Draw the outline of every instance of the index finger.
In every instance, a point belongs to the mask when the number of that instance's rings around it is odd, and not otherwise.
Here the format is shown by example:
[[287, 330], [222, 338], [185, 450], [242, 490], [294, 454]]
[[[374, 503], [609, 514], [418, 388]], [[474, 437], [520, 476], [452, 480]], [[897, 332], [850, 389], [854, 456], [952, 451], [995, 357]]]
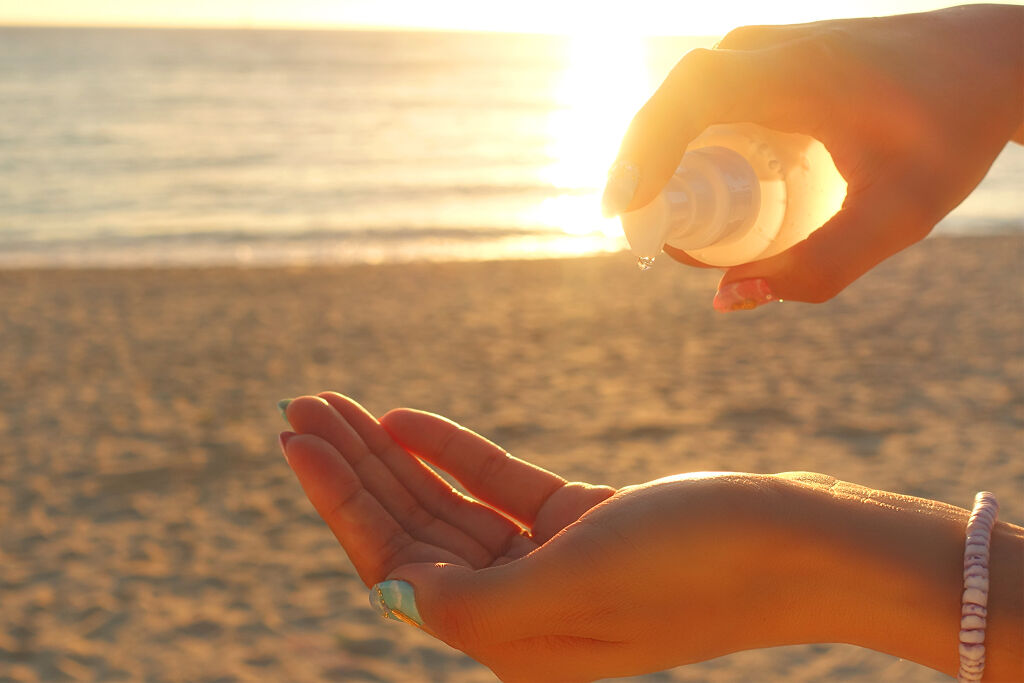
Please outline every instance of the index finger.
[[425, 412], [408, 409], [398, 409], [385, 414], [380, 421], [396, 441], [411, 452], [454, 476], [474, 496], [532, 528], [540, 508], [552, 495], [566, 485], [566, 480], [548, 471], [519, 459], [483, 437], [443, 417]]
[[808, 64], [818, 46], [803, 38], [758, 50], [697, 49], [687, 53], [636, 115], [626, 132], [602, 198], [603, 211], [609, 216], [642, 208], [657, 195], [677, 168], [688, 145], [710, 125], [743, 122], [755, 123], [783, 131], [813, 134], [818, 118], [824, 114], [807, 103], [816, 91], [816, 67]]
[[292, 435], [282, 446], [287, 460], [313, 506], [344, 548], [364, 583], [369, 586], [383, 579], [394, 567], [413, 562], [446, 562], [465, 565], [465, 560], [448, 550], [413, 538], [363, 485], [359, 477], [336, 449], [317, 435]]

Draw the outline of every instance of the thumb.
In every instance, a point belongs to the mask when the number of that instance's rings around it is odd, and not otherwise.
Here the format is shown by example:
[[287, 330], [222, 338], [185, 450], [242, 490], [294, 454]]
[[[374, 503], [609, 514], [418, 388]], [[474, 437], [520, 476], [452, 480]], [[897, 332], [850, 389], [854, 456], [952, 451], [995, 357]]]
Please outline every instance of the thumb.
[[817, 303], [827, 301], [880, 262], [925, 237], [938, 220], [928, 215], [923, 203], [915, 200], [915, 193], [894, 182], [878, 182], [868, 191], [849, 194], [843, 208], [831, 219], [802, 242], [773, 257], [729, 268], [721, 280], [712, 305], [721, 312], [749, 309], [774, 301], [790, 300]]
[[536, 554], [506, 564], [479, 570], [448, 564], [411, 564], [397, 568], [389, 579], [371, 588], [371, 601], [387, 618], [396, 618], [418, 627], [491, 668], [501, 680], [531, 681], [542, 680], [593, 680], [622, 666], [624, 643], [615, 639], [586, 633], [587, 621], [608, 622], [608, 607], [593, 596], [602, 593], [586, 582], [574, 582], [573, 576], [586, 577], [591, 567], [575, 562], [576, 571], [566, 571], [563, 561], [535, 561]]
[[540, 599], [530, 600], [523, 597], [537, 592], [537, 586], [531, 585], [519, 562], [480, 570], [444, 563], [418, 563], [400, 566], [391, 572], [387, 580], [373, 586], [370, 590], [370, 602], [386, 618], [396, 619], [420, 628], [457, 649], [471, 653], [490, 644], [526, 637], [535, 631], [538, 624], [545, 624], [545, 610], [553, 601]]

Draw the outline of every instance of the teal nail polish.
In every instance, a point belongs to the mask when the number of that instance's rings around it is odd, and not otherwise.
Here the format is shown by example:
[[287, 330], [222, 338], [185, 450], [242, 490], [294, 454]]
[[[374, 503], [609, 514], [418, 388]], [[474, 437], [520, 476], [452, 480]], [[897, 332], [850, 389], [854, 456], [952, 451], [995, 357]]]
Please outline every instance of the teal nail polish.
[[279, 409], [283, 418], [288, 421], [286, 412], [287, 408], [293, 399], [283, 399], [277, 402], [277, 406]]
[[407, 582], [399, 580], [389, 580], [374, 585], [370, 590], [370, 604], [379, 611], [384, 618], [396, 619], [417, 627], [422, 627], [422, 621], [416, 605], [413, 587]]

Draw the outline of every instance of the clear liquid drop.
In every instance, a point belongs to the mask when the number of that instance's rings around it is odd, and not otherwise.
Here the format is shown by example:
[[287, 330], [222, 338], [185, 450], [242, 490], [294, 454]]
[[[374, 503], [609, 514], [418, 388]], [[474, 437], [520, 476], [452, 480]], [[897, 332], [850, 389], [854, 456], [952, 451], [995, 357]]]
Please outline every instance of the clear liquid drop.
[[650, 269], [653, 265], [656, 257], [648, 257], [642, 256], [638, 258], [637, 265], [640, 271], [646, 271]]

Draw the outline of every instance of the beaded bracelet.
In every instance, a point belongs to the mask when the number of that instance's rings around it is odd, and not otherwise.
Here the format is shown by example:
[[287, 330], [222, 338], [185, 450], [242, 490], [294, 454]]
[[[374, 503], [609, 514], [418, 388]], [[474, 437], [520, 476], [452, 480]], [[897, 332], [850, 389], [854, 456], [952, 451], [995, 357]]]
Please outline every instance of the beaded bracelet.
[[962, 601], [959, 641], [960, 666], [957, 676], [959, 683], [981, 681], [985, 663], [985, 649], [984, 645], [989, 584], [988, 562], [991, 534], [998, 512], [998, 504], [993, 494], [986, 491], [976, 493], [974, 506], [967, 525], [964, 559], [964, 589]]

